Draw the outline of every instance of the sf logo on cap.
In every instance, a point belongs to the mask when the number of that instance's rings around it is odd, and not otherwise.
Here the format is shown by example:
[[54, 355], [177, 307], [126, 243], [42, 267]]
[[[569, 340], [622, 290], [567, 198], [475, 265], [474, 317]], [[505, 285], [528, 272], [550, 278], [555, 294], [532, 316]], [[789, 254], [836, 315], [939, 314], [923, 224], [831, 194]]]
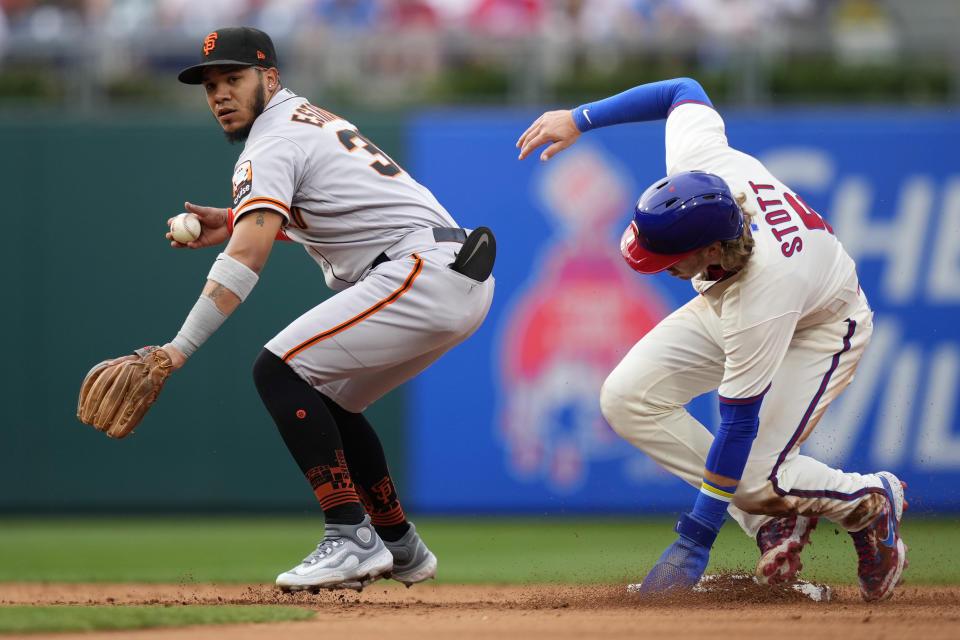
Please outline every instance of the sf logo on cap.
[[203, 49], [204, 54], [208, 55], [214, 50], [218, 36], [217, 32], [211, 32], [205, 39]]

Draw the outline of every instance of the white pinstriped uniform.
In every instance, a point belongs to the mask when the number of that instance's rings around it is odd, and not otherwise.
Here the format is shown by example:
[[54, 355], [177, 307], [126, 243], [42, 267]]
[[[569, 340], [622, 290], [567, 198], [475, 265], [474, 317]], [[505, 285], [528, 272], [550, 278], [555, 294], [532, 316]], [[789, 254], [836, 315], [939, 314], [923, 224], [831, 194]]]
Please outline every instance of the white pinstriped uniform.
[[[494, 281], [477, 282], [448, 268], [462, 245], [455, 242], [436, 242], [431, 228], [459, 226], [435, 198], [347, 121], [315, 106], [285, 88], [271, 99], [256, 121], [233, 173], [235, 217], [260, 209], [275, 210], [285, 218], [285, 238], [303, 245], [322, 268], [327, 285], [340, 292], [303, 314], [267, 343], [266, 348], [281, 358], [302, 377], [348, 411], [359, 412], [388, 391], [412, 377], [471, 334], [482, 323], [492, 300]], [[383, 252], [391, 259], [371, 269], [373, 261]]]
[[[666, 158], [668, 175], [697, 169], [715, 174], [727, 181], [733, 195], [746, 195], [745, 212], [753, 214], [754, 253], [741, 273], [715, 282], [694, 277], [698, 296], [666, 318], [632, 349], [607, 379], [602, 394], [603, 411], [617, 432], [693, 486], [699, 487], [713, 436], [683, 408], [695, 396], [714, 390], [727, 399], [750, 399], [765, 393], [759, 416], [759, 429], [734, 501], [755, 514], [786, 515], [794, 513], [831, 519], [852, 530], [860, 529], [882, 509], [877, 476], [842, 472], [799, 453], [799, 447], [816, 425], [829, 403], [849, 384], [872, 332], [872, 313], [858, 283], [854, 264], [823, 219], [806, 205], [795, 192], [775, 178], [758, 160], [728, 146], [721, 116], [709, 106], [687, 102], [674, 108], [666, 122]], [[732, 505], [730, 513], [752, 537], [770, 515], [750, 515]]]

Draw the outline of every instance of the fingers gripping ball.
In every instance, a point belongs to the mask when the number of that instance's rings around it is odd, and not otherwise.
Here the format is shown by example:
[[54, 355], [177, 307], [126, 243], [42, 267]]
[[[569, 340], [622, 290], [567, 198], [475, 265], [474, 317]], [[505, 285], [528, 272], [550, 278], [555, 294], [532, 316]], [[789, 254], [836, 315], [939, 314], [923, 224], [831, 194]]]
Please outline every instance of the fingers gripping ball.
[[190, 213], [181, 213], [172, 219], [170, 226], [171, 234], [174, 240], [181, 243], [186, 244], [199, 238], [201, 231], [201, 226], [197, 216]]
[[80, 421], [106, 433], [109, 437], [119, 439], [128, 435], [137, 426], [156, 399], [171, 371], [171, 360], [163, 350], [156, 346], [139, 349], [134, 353], [136, 357], [102, 362], [96, 365], [88, 372], [81, 386], [77, 414]]

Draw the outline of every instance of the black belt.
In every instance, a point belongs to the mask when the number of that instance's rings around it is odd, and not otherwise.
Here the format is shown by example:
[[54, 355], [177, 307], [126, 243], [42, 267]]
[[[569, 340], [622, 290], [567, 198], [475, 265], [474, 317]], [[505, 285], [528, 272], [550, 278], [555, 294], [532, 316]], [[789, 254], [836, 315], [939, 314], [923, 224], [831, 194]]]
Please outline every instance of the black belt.
[[[462, 244], [466, 241], [467, 235], [465, 230], [461, 228], [436, 227], [432, 229], [434, 238], [436, 242], [457, 242]], [[383, 263], [391, 260], [384, 251], [376, 257], [370, 268], [374, 268]]]

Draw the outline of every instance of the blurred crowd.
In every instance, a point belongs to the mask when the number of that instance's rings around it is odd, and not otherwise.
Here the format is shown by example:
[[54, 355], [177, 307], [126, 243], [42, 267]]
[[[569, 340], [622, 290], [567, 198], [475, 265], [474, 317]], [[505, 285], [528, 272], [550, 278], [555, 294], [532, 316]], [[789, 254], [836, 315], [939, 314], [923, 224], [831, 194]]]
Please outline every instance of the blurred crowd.
[[0, 19], [6, 30], [40, 40], [50, 40], [92, 28], [123, 38], [148, 30], [175, 31], [195, 35], [218, 26], [245, 24], [261, 27], [283, 38], [302, 30], [319, 27], [355, 33], [413, 29], [427, 31], [459, 30], [504, 37], [529, 35], [553, 28], [572, 29], [588, 37], [603, 38], [624, 30], [636, 32], [659, 26], [670, 28], [675, 24], [694, 26], [710, 34], [749, 33], [772, 21], [811, 14], [821, 0], [0, 0]]
[[695, 56], [698, 66], [732, 68], [745, 49], [753, 55], [790, 55], [793, 50], [830, 47], [834, 55], [871, 60], [897, 55], [898, 31], [885, 0], [0, 0], [0, 68], [25, 62], [77, 68], [101, 83], [147, 70], [169, 70], [193, 58], [201, 38], [217, 27], [245, 24], [268, 31], [277, 45], [283, 73], [324, 85], [369, 83], [377, 94], [408, 91], [411, 82], [429, 81], [442, 72], [485, 65], [525, 76], [517, 86], [547, 83], [575, 67], [600, 70], [614, 68], [638, 51]]

